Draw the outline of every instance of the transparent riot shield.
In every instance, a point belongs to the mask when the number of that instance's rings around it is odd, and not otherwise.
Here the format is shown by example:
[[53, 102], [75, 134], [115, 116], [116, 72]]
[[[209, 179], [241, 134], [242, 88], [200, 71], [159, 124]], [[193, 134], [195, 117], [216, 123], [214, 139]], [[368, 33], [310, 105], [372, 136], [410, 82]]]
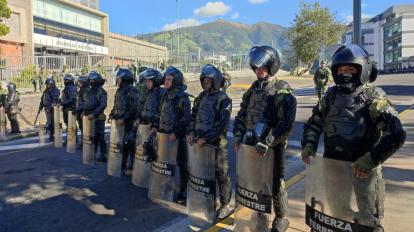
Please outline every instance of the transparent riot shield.
[[188, 145], [188, 160], [189, 174], [187, 204], [188, 215], [190, 219], [191, 225], [203, 226], [204, 225], [214, 223], [216, 216], [216, 208], [215, 201], [216, 203], [215, 165], [215, 158], [219, 148], [211, 145], [205, 145], [201, 147], [196, 144], [192, 145], [193, 146]]
[[68, 113], [68, 119], [67, 138], [67, 142], [66, 146], [68, 154], [69, 153], [75, 153], [76, 151], [76, 139], [77, 135], [76, 122], [76, 115], [73, 115], [71, 110]]
[[83, 163], [87, 165], [94, 165], [95, 163], [95, 118], [91, 120], [88, 119], [88, 116], [84, 116], [82, 117], [83, 123], [83, 144], [82, 148], [83, 158]]
[[361, 179], [353, 176], [351, 162], [339, 161], [321, 157], [317, 157], [311, 160], [311, 164], [307, 166], [306, 187], [306, 197], [305, 195], [306, 209], [305, 220], [307, 225], [311, 228], [311, 231], [362, 232], [373, 231], [372, 227], [377, 223], [377, 219], [374, 217], [375, 193], [376, 173], [371, 174], [367, 179]]
[[38, 126], [39, 140], [39, 144], [45, 144], [46, 142], [47, 137], [46, 132], [46, 120], [44, 118], [43, 114], [41, 115], [39, 115], [38, 122]]
[[274, 217], [274, 211], [272, 205], [273, 164], [274, 156], [269, 151], [264, 157], [259, 157], [256, 153], [255, 147], [243, 144], [241, 144], [237, 156], [237, 174], [236, 197], [235, 224], [235, 231], [249, 232], [264, 231], [270, 231], [272, 221]]
[[158, 139], [157, 137], [158, 144], [157, 155], [157, 159], [152, 162], [151, 165], [150, 179], [148, 192], [148, 196], [152, 201], [160, 203], [171, 202], [173, 201], [175, 196], [178, 191], [178, 185], [179, 169], [176, 162], [178, 145], [178, 141], [172, 142], [169, 140], [170, 134], [157, 133]]
[[122, 163], [122, 150], [124, 135], [124, 125], [118, 125], [116, 124], [116, 120], [112, 120], [111, 125], [110, 134], [109, 151], [108, 155], [107, 174], [111, 176], [118, 177], [122, 176], [121, 175]]
[[149, 161], [149, 157], [144, 154], [143, 144], [145, 140], [149, 137], [150, 127], [150, 125], [140, 125], [137, 130], [136, 149], [135, 154], [135, 158], [134, 162], [132, 175], [131, 180], [133, 184], [139, 187], [148, 188], [149, 179], [151, 167], [151, 161]]
[[1, 107], [0, 110], [0, 136], [2, 137], [6, 136], [7, 131], [6, 128], [6, 124], [7, 124], [5, 111], [3, 107]]
[[60, 148], [63, 147], [62, 138], [62, 132], [61, 113], [61, 106], [59, 105], [57, 105], [53, 107], [54, 109], [54, 145], [56, 148]]

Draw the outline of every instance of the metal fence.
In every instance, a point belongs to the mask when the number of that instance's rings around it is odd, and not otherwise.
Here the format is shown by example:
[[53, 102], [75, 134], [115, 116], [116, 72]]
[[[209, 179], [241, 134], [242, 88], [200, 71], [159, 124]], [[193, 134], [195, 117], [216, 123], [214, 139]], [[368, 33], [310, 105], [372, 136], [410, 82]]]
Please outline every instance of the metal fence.
[[167, 61], [164, 56], [157, 57], [151, 56], [151, 59], [143, 56], [139, 57], [127, 57], [119, 58], [108, 56], [97, 55], [79, 56], [57, 56], [59, 55], [47, 56], [21, 57], [15, 56], [0, 56], [0, 81], [13, 82], [20, 88], [32, 88], [35, 81], [38, 81], [39, 77], [43, 79], [49, 77], [53, 77], [61, 87], [64, 67], [66, 67], [68, 72], [74, 75], [80, 75], [84, 67], [89, 71], [98, 71], [106, 78], [109, 83], [114, 83], [114, 72], [119, 67], [126, 68], [133, 64], [137, 67], [145, 66], [162, 70], [171, 65], [176, 67], [187, 73], [198, 73], [205, 64], [210, 63], [226, 70], [239, 70], [247, 67], [246, 62], [246, 54], [242, 53], [231, 54], [227, 53], [210, 53], [206, 54], [194, 53], [190, 53], [171, 56]]

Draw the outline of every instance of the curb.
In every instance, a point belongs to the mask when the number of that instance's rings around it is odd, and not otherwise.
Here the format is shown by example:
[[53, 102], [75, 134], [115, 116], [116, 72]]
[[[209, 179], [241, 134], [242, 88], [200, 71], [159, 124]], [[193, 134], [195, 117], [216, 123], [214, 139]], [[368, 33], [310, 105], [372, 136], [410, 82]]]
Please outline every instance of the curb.
[[32, 132], [23, 133], [21, 134], [8, 136], [4, 137], [0, 137], [0, 142], [7, 142], [15, 140], [20, 139], [31, 137], [38, 135], [38, 132], [36, 131], [30, 131]]

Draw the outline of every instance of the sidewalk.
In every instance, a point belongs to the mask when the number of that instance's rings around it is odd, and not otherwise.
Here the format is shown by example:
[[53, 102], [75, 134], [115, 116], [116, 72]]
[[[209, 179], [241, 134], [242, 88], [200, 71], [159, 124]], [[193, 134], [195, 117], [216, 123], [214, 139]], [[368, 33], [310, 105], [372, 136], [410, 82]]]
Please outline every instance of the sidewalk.
[[0, 136], [0, 142], [5, 142], [14, 140], [19, 139], [30, 137], [38, 135], [38, 129], [36, 128], [34, 129], [30, 129], [23, 131], [19, 134], [8, 135], [4, 136]]
[[[383, 221], [384, 228], [386, 232], [404, 232], [413, 231], [414, 225], [414, 155], [414, 106], [400, 114], [403, 125], [407, 133], [407, 137], [403, 147], [383, 165], [383, 174], [386, 182], [385, 217]], [[289, 200], [289, 210], [288, 217], [290, 221], [290, 227], [289, 232], [306, 231], [310, 230], [305, 224], [305, 205], [304, 201], [305, 189], [305, 178], [288, 188]]]

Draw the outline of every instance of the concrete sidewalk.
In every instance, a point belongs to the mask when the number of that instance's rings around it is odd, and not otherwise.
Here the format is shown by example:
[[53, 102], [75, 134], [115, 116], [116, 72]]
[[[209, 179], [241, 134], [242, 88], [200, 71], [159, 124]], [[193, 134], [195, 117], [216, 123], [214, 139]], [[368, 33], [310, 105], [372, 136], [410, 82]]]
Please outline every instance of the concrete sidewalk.
[[[400, 114], [403, 125], [407, 133], [406, 141], [403, 147], [387, 161], [383, 164], [383, 172], [386, 184], [385, 217], [383, 221], [384, 228], [386, 232], [403, 232], [414, 231], [414, 155], [414, 106]], [[305, 224], [305, 205], [304, 201], [305, 189], [305, 178], [293, 185], [288, 189], [289, 199], [289, 212], [288, 216], [290, 221], [290, 227], [289, 232], [306, 231], [310, 230]]]

